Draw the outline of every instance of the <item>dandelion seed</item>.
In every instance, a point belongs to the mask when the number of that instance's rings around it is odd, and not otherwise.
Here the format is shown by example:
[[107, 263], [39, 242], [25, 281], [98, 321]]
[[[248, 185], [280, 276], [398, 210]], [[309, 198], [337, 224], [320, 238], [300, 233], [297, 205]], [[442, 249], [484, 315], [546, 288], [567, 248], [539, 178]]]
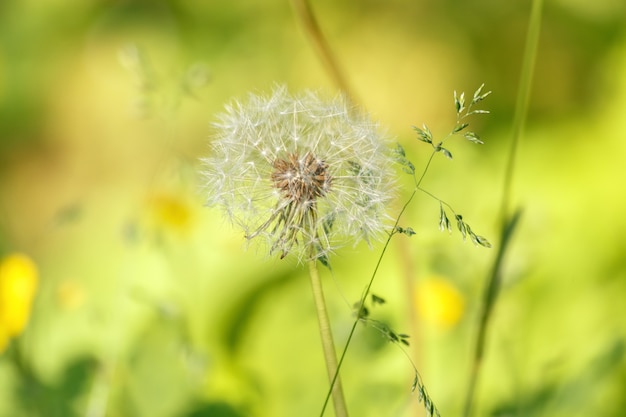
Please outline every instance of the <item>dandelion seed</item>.
[[377, 125], [365, 115], [350, 108], [342, 98], [324, 100], [311, 92], [293, 96], [280, 86], [268, 97], [251, 95], [246, 103], [235, 102], [228, 106], [215, 125], [210, 157], [203, 160], [203, 174], [208, 195], [208, 205], [220, 207], [229, 220], [243, 229], [246, 239], [262, 242], [271, 254], [279, 254], [282, 259], [293, 252], [299, 260], [324, 258], [345, 241], [370, 241], [377, 238], [390, 223], [385, 208], [393, 196], [394, 184], [392, 155]]

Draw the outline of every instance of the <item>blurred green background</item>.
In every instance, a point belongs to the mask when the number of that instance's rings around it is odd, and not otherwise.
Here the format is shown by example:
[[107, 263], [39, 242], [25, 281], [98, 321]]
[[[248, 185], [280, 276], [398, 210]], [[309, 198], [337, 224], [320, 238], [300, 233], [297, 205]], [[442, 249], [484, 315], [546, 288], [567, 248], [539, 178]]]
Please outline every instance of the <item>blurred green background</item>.
[[[337, 94], [287, 1], [139, 1], [3, 0], [0, 4], [0, 263], [21, 252], [37, 265], [38, 286], [27, 328], [7, 343], [0, 357], [0, 416], [128, 416], [175, 417], [317, 416], [328, 386], [306, 271], [293, 261], [274, 259], [244, 248], [243, 237], [222, 220], [217, 210], [204, 208], [198, 158], [207, 156], [209, 124], [227, 101], [285, 83], [291, 90], [310, 89]], [[521, 223], [505, 263], [505, 282], [492, 319], [474, 416], [622, 416], [626, 407], [624, 340], [626, 333], [626, 131], [626, 3], [622, 0], [546, 0], [529, 113], [513, 182], [514, 205], [523, 208]], [[410, 125], [427, 124], [438, 138], [454, 125], [453, 90], [471, 93], [483, 82], [493, 93], [483, 104], [492, 113], [472, 123], [486, 143], [481, 147], [459, 139], [449, 143], [455, 160], [436, 158], [423, 185], [456, 208], [478, 233], [498, 244], [496, 223], [530, 6], [527, 1], [341, 1], [321, 0], [312, 5], [359, 102], [401, 143], [420, 171], [431, 151], [416, 139]], [[415, 237], [395, 237], [372, 291], [388, 301], [371, 309], [372, 316], [411, 336], [410, 354], [442, 416], [459, 415], [464, 402], [483, 286], [495, 253], [437, 230], [438, 203], [422, 193], [401, 222], [417, 231]], [[424, 415], [410, 389], [414, 374], [407, 357], [372, 328], [360, 327], [342, 370], [348, 406], [353, 416], [403, 416]], [[381, 247], [342, 248], [333, 260], [333, 275], [323, 271], [336, 341], [342, 346], [353, 320], [352, 303], [358, 300], [380, 253]], [[408, 186], [390, 212], [395, 214], [410, 190]]]

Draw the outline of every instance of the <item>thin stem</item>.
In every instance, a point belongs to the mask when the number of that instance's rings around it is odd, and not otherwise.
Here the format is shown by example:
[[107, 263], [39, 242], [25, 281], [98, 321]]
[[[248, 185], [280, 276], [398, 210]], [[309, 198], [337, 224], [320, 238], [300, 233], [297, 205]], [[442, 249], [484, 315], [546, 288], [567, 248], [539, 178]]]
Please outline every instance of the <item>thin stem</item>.
[[295, 12], [312, 44], [319, 58], [322, 62], [331, 78], [335, 84], [352, 102], [356, 102], [348, 83], [340, 68], [338, 63], [326, 39], [323, 34], [310, 6], [308, 0], [292, 0], [292, 4]]
[[430, 156], [424, 169], [419, 179], [420, 180], [415, 181], [416, 187], [417, 188], [419, 188], [427, 172], [436, 153], [437, 152], [433, 151]]
[[509, 216], [511, 201], [513, 173], [514, 173], [516, 157], [528, 111], [533, 76], [539, 40], [542, 14], [542, 6], [543, 0], [533, 0], [521, 72], [512, 129], [512, 140], [505, 169], [502, 198], [499, 218], [503, 229]]
[[501, 242], [493, 265], [490, 274], [487, 287], [484, 294], [477, 337], [474, 347], [472, 367], [470, 371], [470, 378], [463, 415], [465, 417], [470, 416], [479, 373], [482, 364], [487, 330], [492, 311], [499, 292], [501, 281], [501, 268], [505, 254], [522, 211], [517, 211], [509, 220], [502, 231]]
[[509, 216], [511, 197], [512, 182], [517, 152], [527, 114], [535, 62], [538, 48], [538, 44], [541, 22], [543, 0], [533, 0], [523, 60], [513, 125], [512, 140], [505, 170], [502, 198], [499, 217], [501, 234], [500, 246], [487, 281], [482, 306], [479, 325], [472, 358], [472, 363], [464, 408], [463, 417], [469, 417], [471, 413], [477, 384], [483, 360], [485, 343], [488, 327], [501, 283], [501, 270], [504, 257], [521, 214], [520, 210]]
[[[313, 295], [315, 303], [319, 326], [323, 349], [327, 370], [331, 386], [330, 391], [332, 391], [333, 401], [336, 417], [347, 417], [348, 415], [339, 374], [339, 368], [336, 356], [334, 343], [324, 297], [322, 285], [317, 268], [317, 261], [312, 259], [309, 263], [309, 272]], [[325, 402], [324, 407], [327, 405], [328, 397]]]
[[327, 393], [322, 409], [319, 417], [323, 417], [327, 405], [334, 387], [338, 379], [338, 375], [359, 321], [360, 321], [360, 313], [364, 305], [385, 254], [387, 250], [392, 237], [395, 235], [398, 225], [403, 214], [406, 210], [415, 196], [418, 190], [428, 193], [420, 187], [421, 184], [436, 152], [433, 151], [419, 179], [414, 174], [413, 176], [415, 187], [397, 216], [394, 224], [385, 242], [372, 274], [359, 302], [357, 310], [357, 316], [353, 323], [339, 360], [337, 372], [331, 381], [331, 385]]
[[334, 387], [338, 382], [338, 375], [359, 321], [360, 321], [360, 313], [364, 305], [384, 256], [391, 240], [394, 235], [401, 217], [418, 191], [416, 187], [402, 208], [396, 219], [392, 229], [388, 236], [369, 281], [361, 297], [357, 310], [357, 316], [354, 321], [340, 357], [335, 376], [331, 381], [331, 385], [328, 392], [319, 417], [323, 417], [325, 410]]

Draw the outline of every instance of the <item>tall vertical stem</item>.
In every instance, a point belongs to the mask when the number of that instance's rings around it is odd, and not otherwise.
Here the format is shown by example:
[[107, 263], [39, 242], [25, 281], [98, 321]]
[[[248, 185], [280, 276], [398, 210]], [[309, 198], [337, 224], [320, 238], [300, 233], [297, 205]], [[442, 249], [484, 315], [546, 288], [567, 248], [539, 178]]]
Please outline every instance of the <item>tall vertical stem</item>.
[[295, 12], [303, 28], [310, 40], [320, 60], [323, 64], [335, 84], [347, 97], [350, 101], [355, 102], [355, 98], [341, 69], [326, 39], [323, 34], [312, 10], [308, 0], [292, 0], [292, 4]]
[[336, 417], [348, 417], [341, 381], [339, 375], [335, 376], [338, 371], [338, 365], [334, 343], [326, 306], [322, 285], [318, 272], [316, 260], [311, 260], [309, 263], [309, 273], [318, 320], [323, 349], [329, 380], [331, 384], [335, 381], [332, 390], [332, 395], [335, 412]]
[[512, 129], [512, 138], [506, 165], [503, 184], [503, 191], [500, 210], [500, 216], [501, 228], [504, 229], [511, 215], [510, 212], [513, 176], [516, 158], [519, 145], [527, 115], [536, 58], [537, 54], [541, 25], [543, 0], [533, 0], [532, 4], [520, 77]]
[[527, 114], [535, 62], [537, 53], [541, 23], [543, 0], [533, 0], [532, 4], [520, 78], [513, 124], [511, 145], [506, 163], [501, 204], [499, 217], [501, 234], [498, 251], [488, 278], [482, 302], [477, 335], [475, 342], [465, 402], [462, 416], [467, 417], [471, 415], [476, 390], [483, 359], [489, 323], [499, 291], [502, 278], [502, 271], [503, 260], [510, 243], [521, 213], [519, 209], [512, 214], [510, 212], [513, 176], [515, 168], [515, 160]]

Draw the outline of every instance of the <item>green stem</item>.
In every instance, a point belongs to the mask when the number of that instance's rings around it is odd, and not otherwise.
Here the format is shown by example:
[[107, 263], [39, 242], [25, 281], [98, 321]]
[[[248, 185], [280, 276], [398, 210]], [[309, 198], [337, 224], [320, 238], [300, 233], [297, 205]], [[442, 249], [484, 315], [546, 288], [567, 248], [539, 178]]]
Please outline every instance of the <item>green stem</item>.
[[504, 257], [521, 214], [519, 209], [511, 216], [510, 212], [513, 176], [515, 168], [515, 162], [520, 140], [527, 115], [534, 69], [538, 46], [542, 14], [542, 6], [543, 0], [533, 0], [523, 60], [513, 124], [511, 145], [506, 163], [501, 204], [499, 217], [501, 236], [499, 248], [488, 278], [483, 299], [477, 336], [475, 341], [469, 380], [464, 408], [463, 417], [470, 417], [484, 354], [485, 344], [488, 327], [495, 303], [498, 296], [502, 278], [501, 271]]
[[339, 371], [344, 361], [346, 354], [355, 332], [357, 326], [361, 318], [359, 314], [362, 310], [373, 283], [388, 247], [392, 238], [395, 234], [395, 231], [403, 214], [417, 193], [417, 186], [413, 191], [408, 200], [406, 201], [396, 219], [392, 229], [389, 233], [375, 267], [368, 283], [362, 295], [357, 308], [357, 316], [354, 321], [343, 349], [340, 357], [337, 372], [331, 381], [331, 385], [320, 413], [320, 417], [323, 417], [327, 404], [335, 386], [338, 382]]
[[292, 0], [292, 4], [295, 12], [302, 25], [304, 30], [312, 43], [316, 52], [336, 86], [354, 103], [356, 102], [346, 79], [342, 72], [336, 59], [326, 39], [323, 34], [312, 10], [308, 0]]
[[313, 295], [315, 303], [319, 326], [323, 349], [329, 380], [331, 385], [333, 401], [336, 417], [347, 417], [348, 415], [340, 378], [338, 374], [339, 370], [333, 338], [325, 302], [322, 285], [317, 268], [317, 261], [312, 259], [309, 263], [309, 272]]
[[478, 331], [474, 348], [472, 366], [470, 373], [470, 379], [466, 396], [463, 415], [465, 417], [469, 417], [471, 413], [479, 372], [481, 368], [483, 359], [487, 330], [491, 315], [499, 292], [501, 281], [501, 272], [504, 256], [508, 247], [522, 211], [518, 210], [508, 221], [502, 231], [501, 242], [493, 265], [490, 274], [487, 287], [485, 289], [479, 323]]
[[512, 183], [516, 157], [519, 144], [528, 111], [534, 68], [537, 54], [541, 23], [542, 15], [542, 6], [543, 0], [533, 0], [526, 42], [523, 59], [513, 123], [512, 134], [512, 140], [505, 169], [502, 198], [499, 218], [501, 222], [501, 227], [504, 228], [510, 212]]

